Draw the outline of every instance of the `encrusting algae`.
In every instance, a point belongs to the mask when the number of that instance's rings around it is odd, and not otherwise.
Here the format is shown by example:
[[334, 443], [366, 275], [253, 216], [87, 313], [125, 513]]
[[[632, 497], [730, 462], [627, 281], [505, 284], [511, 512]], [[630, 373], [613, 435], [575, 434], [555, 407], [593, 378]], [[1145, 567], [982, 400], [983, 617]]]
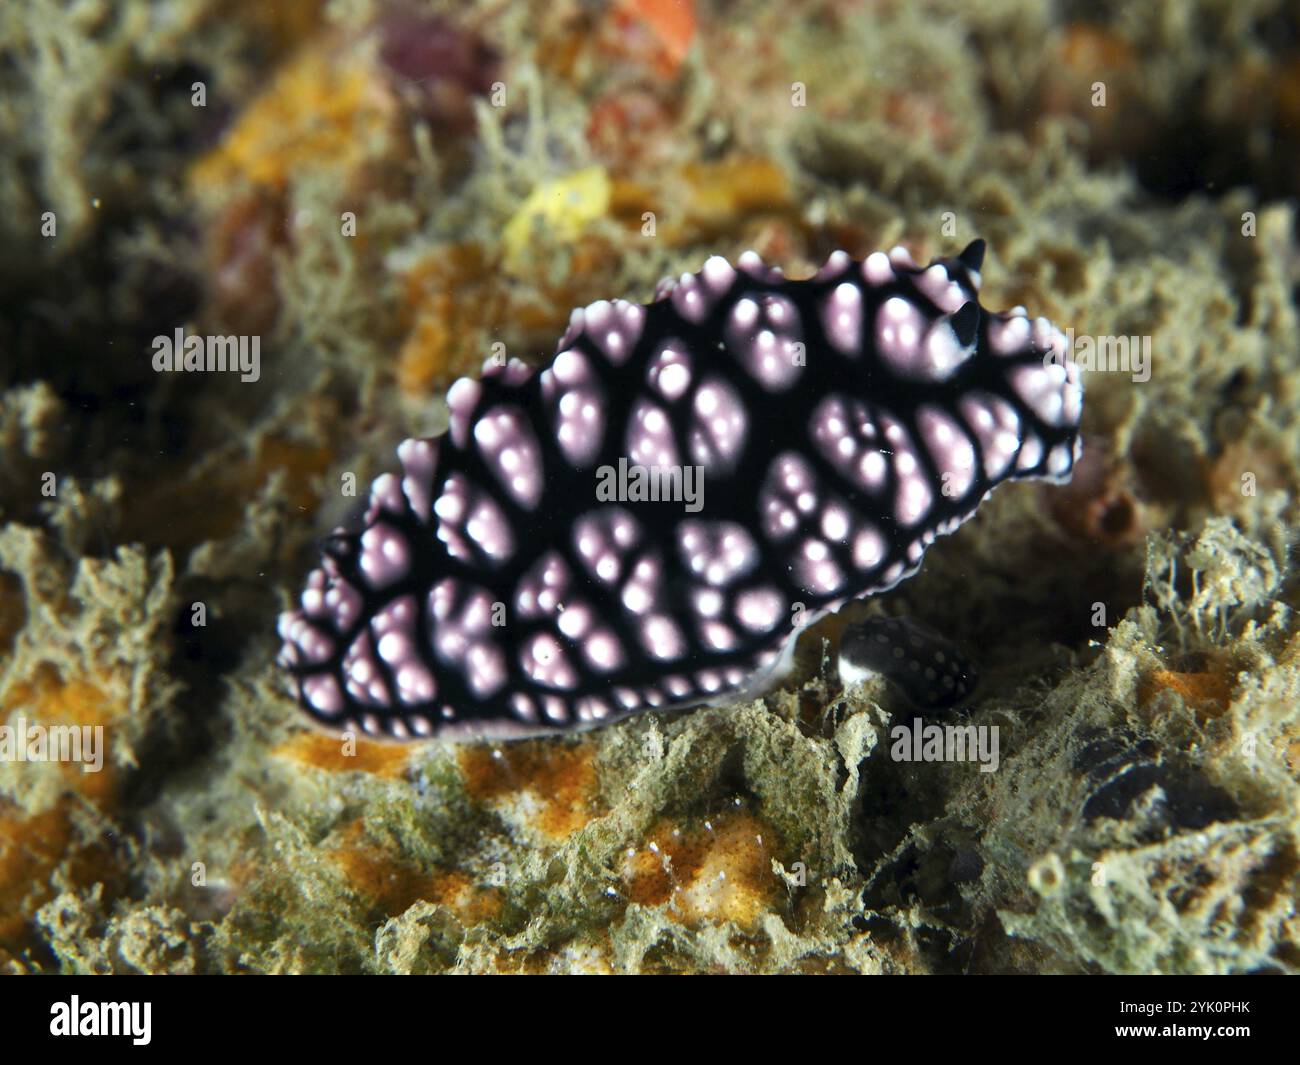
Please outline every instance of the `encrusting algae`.
[[771, 828], [739, 809], [727, 809], [686, 829], [667, 820], [653, 827], [640, 848], [630, 848], [622, 869], [623, 890], [630, 902], [643, 906], [664, 907], [670, 919], [691, 927], [709, 922], [725, 922], [744, 932], [756, 932], [763, 916], [774, 911], [785, 892], [785, 884], [773, 870], [771, 850], [763, 835], [771, 836]]

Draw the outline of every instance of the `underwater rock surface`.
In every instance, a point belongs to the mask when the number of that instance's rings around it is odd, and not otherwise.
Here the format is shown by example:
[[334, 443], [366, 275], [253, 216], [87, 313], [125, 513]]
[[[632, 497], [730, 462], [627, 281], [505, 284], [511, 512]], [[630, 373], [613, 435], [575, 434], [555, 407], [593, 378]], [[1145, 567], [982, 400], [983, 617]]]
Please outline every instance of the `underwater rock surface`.
[[[514, 14], [441, 4], [234, 5], [208, 0], [94, 7], [16, 0], [0, 22], [0, 686], [0, 968], [12, 972], [1300, 972], [1300, 635], [1294, 550], [1300, 446], [1297, 72], [1281, 2], [1190, 3], [1196, 17], [1065, 18], [1018, 3], [820, 6], [792, 23], [779, 5], [695, 3], [676, 21], [563, 3]], [[445, 388], [498, 353], [541, 367], [573, 308], [616, 295], [649, 301], [658, 280], [752, 248], [792, 278], [808, 278], [835, 248], [857, 258], [901, 243], [919, 263], [955, 254], [980, 235], [993, 249], [981, 302], [1030, 308], [1066, 330], [1088, 394], [1074, 481], [998, 492], [899, 588], [823, 620], [803, 635], [789, 682], [765, 698], [677, 713], [647, 711], [593, 733], [508, 743], [394, 745], [312, 731], [284, 688], [274, 632], [329, 530], [355, 515], [398, 440], [445, 429]], [[842, 685], [838, 641], [847, 624], [910, 617], [969, 654], [980, 684], [948, 709], [921, 712], [947, 737], [998, 736], [996, 769], [902, 743], [918, 708], [884, 679]], [[156, 341], [201, 346], [203, 369], [155, 369]], [[229, 336], [236, 370], [205, 367]]]

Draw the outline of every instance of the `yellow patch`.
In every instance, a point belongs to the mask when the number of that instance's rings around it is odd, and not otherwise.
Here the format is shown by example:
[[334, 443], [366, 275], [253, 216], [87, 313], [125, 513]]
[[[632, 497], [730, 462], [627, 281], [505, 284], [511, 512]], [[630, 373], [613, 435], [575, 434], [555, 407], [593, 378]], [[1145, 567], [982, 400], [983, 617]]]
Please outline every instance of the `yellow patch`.
[[406, 776], [412, 749], [407, 745], [369, 741], [359, 738], [349, 742], [346, 747], [343, 738], [311, 732], [299, 734], [275, 748], [274, 755], [314, 768], [330, 772], [362, 772], [389, 779], [401, 779]]
[[191, 174], [196, 191], [224, 194], [233, 182], [241, 181], [269, 190], [282, 191], [296, 173], [324, 165], [349, 170], [364, 163], [377, 135], [382, 136], [396, 112], [396, 104], [368, 64], [354, 59], [342, 62], [320, 49], [306, 49], [289, 63], [266, 90], [249, 105], [216, 148], [197, 162]]
[[545, 231], [551, 239], [561, 243], [569, 243], [575, 240], [590, 223], [609, 214], [612, 186], [604, 167], [590, 167], [539, 185], [527, 198], [507, 224], [503, 234], [506, 267], [515, 270], [524, 266], [524, 255], [539, 230]]

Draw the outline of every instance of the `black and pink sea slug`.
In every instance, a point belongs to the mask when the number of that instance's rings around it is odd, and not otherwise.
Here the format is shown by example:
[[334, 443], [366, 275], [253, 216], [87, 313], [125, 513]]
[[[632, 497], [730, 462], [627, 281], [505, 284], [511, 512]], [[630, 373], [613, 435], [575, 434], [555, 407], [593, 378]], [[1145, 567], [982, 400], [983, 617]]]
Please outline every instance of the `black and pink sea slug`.
[[983, 311], [976, 300], [984, 247], [978, 240], [959, 255], [919, 268], [902, 247], [858, 261], [836, 251], [812, 279], [791, 282], [751, 252], [663, 282], [650, 305], [600, 301], [575, 312], [550, 364], [539, 372], [516, 359], [454, 384], [448, 394], [450, 429], [440, 437], [407, 440], [397, 449], [402, 471], [375, 480], [361, 533], [335, 532], [301, 596], [301, 608], [281, 615], [282, 660], [308, 713], [324, 724], [398, 739], [504, 737], [582, 729], [642, 710], [732, 701], [772, 684], [788, 665], [798, 631], [848, 601], [886, 591], [916, 571], [935, 537], [953, 532], [997, 483], [1010, 479], [1068, 480], [1078, 453], [1083, 392], [1063, 334], [1044, 318]]

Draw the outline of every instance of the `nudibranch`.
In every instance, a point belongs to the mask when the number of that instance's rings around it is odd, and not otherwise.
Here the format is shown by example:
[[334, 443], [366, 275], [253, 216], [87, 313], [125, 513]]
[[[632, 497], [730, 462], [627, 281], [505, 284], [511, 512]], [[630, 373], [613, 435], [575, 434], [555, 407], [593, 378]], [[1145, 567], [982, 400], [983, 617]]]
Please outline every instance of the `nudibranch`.
[[336, 531], [307, 580], [299, 608], [280, 616], [281, 660], [307, 713], [325, 725], [397, 739], [511, 737], [589, 728], [642, 710], [727, 702], [756, 694], [775, 683], [789, 664], [798, 632], [851, 599], [883, 593], [914, 573], [935, 537], [953, 532], [999, 482], [1012, 479], [1068, 480], [1078, 454], [1083, 392], [1063, 334], [1044, 318], [984, 311], [976, 299], [985, 244], [976, 240], [959, 255], [920, 268], [902, 247], [858, 261], [837, 251], [811, 279], [792, 281], [748, 251], [734, 265], [714, 256], [696, 273], [662, 281], [651, 304], [600, 301], [575, 311], [549, 365], [539, 371], [513, 358], [449, 389], [450, 427], [441, 436], [407, 440], [396, 449], [402, 470], [375, 480], [361, 532]]
[[953, 706], [970, 695], [978, 679], [975, 669], [953, 643], [911, 618], [869, 617], [846, 626], [841, 638], [838, 659], [838, 670], [841, 682], [846, 688], [880, 674], [891, 681], [916, 708], [931, 709]]

